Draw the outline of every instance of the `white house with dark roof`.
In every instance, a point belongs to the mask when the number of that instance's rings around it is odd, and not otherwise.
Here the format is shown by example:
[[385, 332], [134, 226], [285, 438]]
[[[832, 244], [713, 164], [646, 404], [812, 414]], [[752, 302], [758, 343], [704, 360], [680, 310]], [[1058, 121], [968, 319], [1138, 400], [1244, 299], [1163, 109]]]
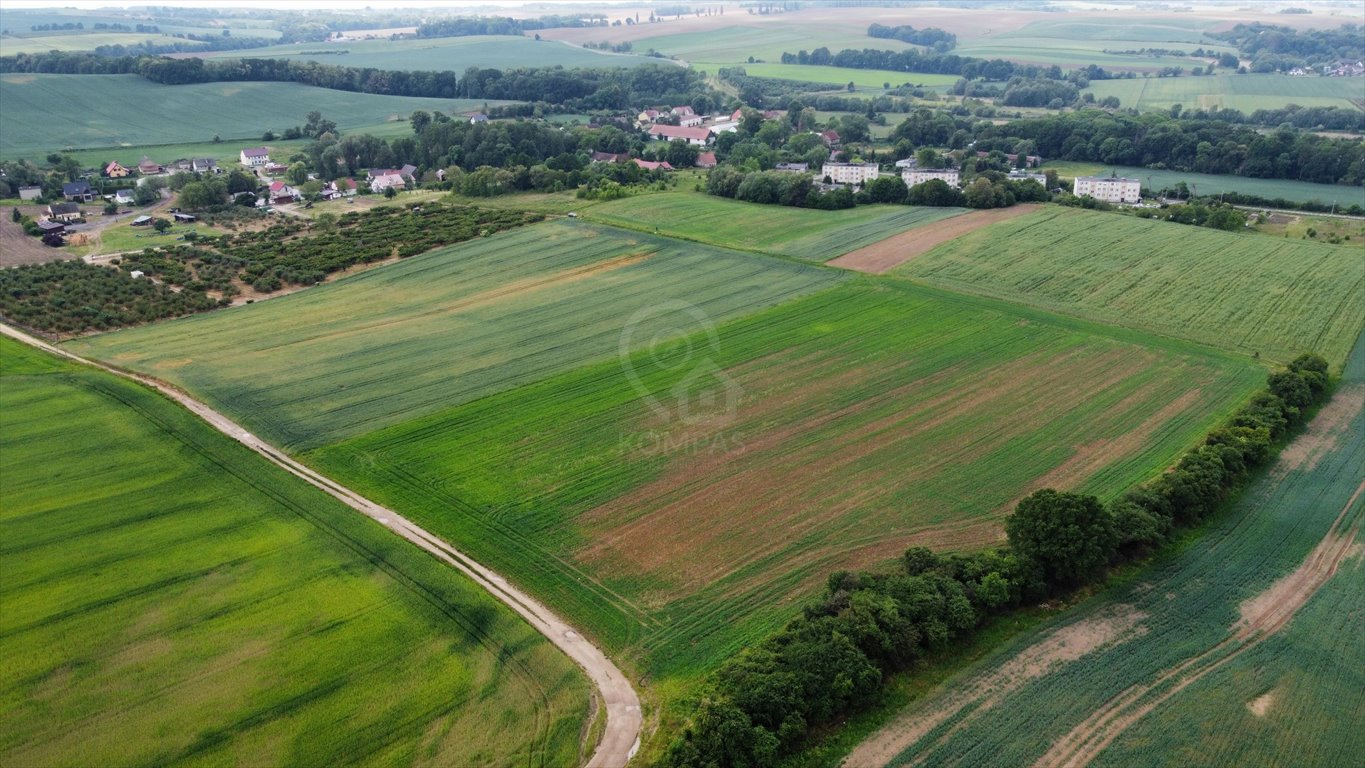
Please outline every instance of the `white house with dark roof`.
[[270, 162], [269, 150], [264, 147], [254, 147], [240, 150], [240, 161], [243, 166], [254, 168], [262, 167], [266, 165]]

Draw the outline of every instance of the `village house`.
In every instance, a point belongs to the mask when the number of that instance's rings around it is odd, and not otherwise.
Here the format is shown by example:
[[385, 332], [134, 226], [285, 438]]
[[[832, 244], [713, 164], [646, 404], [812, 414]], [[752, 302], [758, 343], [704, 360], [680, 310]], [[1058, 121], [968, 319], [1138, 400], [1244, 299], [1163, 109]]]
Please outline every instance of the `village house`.
[[843, 184], [860, 185], [878, 178], [880, 171], [877, 163], [851, 163], [825, 162], [822, 167], [821, 176], [836, 184]]
[[63, 184], [62, 195], [69, 201], [88, 202], [92, 201], [95, 195], [88, 181], [82, 180]]
[[910, 157], [898, 160], [894, 163], [894, 167], [902, 170], [917, 167], [917, 160], [913, 157]]
[[82, 216], [81, 210], [78, 204], [73, 202], [61, 202], [48, 205], [46, 211], [49, 220], [58, 221], [68, 223], [80, 220]]
[[1047, 183], [1047, 178], [1045, 174], [1033, 173], [1021, 170], [1013, 170], [1008, 175], [1008, 179], [1014, 181], [1031, 180], [1043, 185], [1046, 187]]
[[708, 169], [716, 167], [717, 163], [717, 159], [714, 152], [700, 152], [695, 163], [696, 167], [701, 168]]
[[161, 165], [153, 161], [145, 155], [139, 163], [138, 168], [139, 173], [143, 175], [154, 175], [162, 173], [163, 169]]
[[37, 222], [37, 225], [42, 235], [45, 236], [52, 234], [61, 235], [65, 234], [65, 224], [59, 221], [55, 221], [48, 219], [44, 219]]
[[116, 204], [123, 205], [130, 205], [134, 203], [135, 195], [133, 189], [119, 189], [114, 194], [113, 200]]
[[346, 197], [353, 197], [357, 192], [357, 184], [354, 179], [348, 178], [343, 178], [327, 182], [321, 191], [321, 195], [324, 200], [331, 200]]
[[660, 162], [655, 162], [643, 160], [638, 158], [633, 160], [636, 165], [641, 168], [648, 171], [657, 170], [661, 169], [665, 171], [671, 171], [675, 169], [666, 161]]
[[195, 158], [190, 161], [190, 170], [195, 173], [221, 173], [216, 160], [212, 158]]
[[299, 195], [299, 191], [282, 181], [275, 181], [270, 184], [268, 196], [269, 202], [273, 205], [293, 202]]
[[277, 163], [272, 161], [265, 164], [262, 170], [268, 176], [282, 175], [288, 171], [288, 165], [281, 163]]
[[641, 111], [637, 116], [637, 124], [642, 125], [646, 125], [657, 121], [661, 115], [660, 111], [655, 109], [647, 109]]
[[673, 107], [670, 111], [671, 115], [681, 118], [686, 118], [695, 116], [695, 111], [689, 106], [685, 105], [683, 106]]
[[825, 131], [818, 134], [824, 144], [829, 147], [833, 147], [839, 145], [841, 141], [840, 135], [836, 131], [830, 130], [832, 131]]
[[809, 163], [796, 163], [784, 162], [776, 164], [774, 170], [785, 172], [790, 172], [809, 173]]
[[489, 121], [489, 117], [483, 113], [474, 113], [470, 115], [469, 122], [471, 124], [485, 123]]
[[707, 128], [674, 126], [661, 124], [656, 124], [650, 128], [649, 134], [652, 139], [661, 140], [684, 139], [690, 144], [697, 146], [705, 146], [711, 139], [711, 131]]
[[694, 115], [685, 116], [681, 118], [679, 124], [684, 127], [691, 127], [693, 128], [701, 126], [707, 120], [703, 115]]
[[960, 172], [956, 169], [927, 169], [912, 168], [902, 170], [901, 177], [908, 188], [932, 180], [940, 180], [953, 187], [960, 187]]
[[591, 155], [591, 162], [612, 164], [627, 161], [631, 158], [628, 153], [611, 153], [594, 151]]
[[270, 162], [269, 150], [264, 147], [254, 147], [240, 150], [240, 161], [241, 165], [251, 168], [263, 167]]
[[370, 188], [373, 193], [382, 193], [388, 189], [393, 189], [396, 191], [401, 191], [405, 189], [406, 183], [403, 177], [395, 171], [387, 171], [375, 176], [370, 177]]
[[1089, 196], [1097, 200], [1119, 204], [1139, 202], [1141, 197], [1141, 180], [1124, 178], [1090, 176], [1092, 177], [1076, 177], [1074, 184], [1074, 196]]
[[35, 200], [42, 196], [42, 188], [39, 186], [26, 186], [18, 188], [19, 198], [24, 201], [30, 201]]
[[103, 172], [106, 177], [113, 178], [122, 178], [126, 177], [130, 174], [130, 170], [121, 165], [116, 161], [112, 161], [108, 163]]

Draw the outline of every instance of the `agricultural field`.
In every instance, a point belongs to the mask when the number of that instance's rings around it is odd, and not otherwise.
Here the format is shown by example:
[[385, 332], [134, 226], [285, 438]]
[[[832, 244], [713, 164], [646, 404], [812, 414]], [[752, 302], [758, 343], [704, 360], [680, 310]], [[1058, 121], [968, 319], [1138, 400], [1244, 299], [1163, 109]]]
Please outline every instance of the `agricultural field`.
[[1118, 97], [1122, 106], [1142, 111], [1167, 110], [1179, 103], [1186, 109], [1236, 109], [1248, 115], [1259, 109], [1280, 109], [1291, 103], [1306, 107], [1326, 107], [1357, 108], [1352, 100], [1360, 100], [1365, 92], [1365, 77], [1297, 77], [1281, 74], [1259, 73], [1255, 74], [1223, 74], [1201, 77], [1155, 78], [1124, 80], [1093, 81], [1087, 91], [1099, 99], [1111, 96]]
[[599, 363], [307, 452], [304, 460], [407, 513], [548, 597], [653, 677], [687, 679], [778, 627], [833, 569], [881, 564], [912, 544], [968, 550], [1000, 541], [1000, 521], [1016, 499], [1037, 487], [1056, 484], [1111, 495], [1156, 471], [1261, 381], [1262, 371], [1248, 363], [1189, 354], [1179, 345], [1150, 345], [1137, 334], [1116, 338], [1083, 323], [916, 287], [854, 282], [734, 321], [690, 338]]
[[651, 230], [659, 234], [721, 246], [821, 262], [919, 226], [966, 212], [961, 208], [921, 208], [893, 205], [864, 206], [836, 211], [822, 211], [742, 202], [699, 193], [677, 192], [632, 197], [596, 205], [582, 213], [585, 219], [615, 226]]
[[18, 36], [10, 35], [0, 35], [0, 56], [14, 56], [20, 54], [37, 54], [55, 50], [74, 52], [92, 51], [103, 46], [136, 46], [144, 44], [169, 44], [178, 42], [195, 45], [193, 41], [178, 40], [165, 34], [113, 32], [102, 33], [73, 34], [55, 33]]
[[[254, 431], [293, 451], [316, 447], [441, 410], [617, 353], [624, 321], [633, 311], [673, 300], [686, 300], [715, 322], [828, 287], [844, 276], [800, 263], [778, 263], [751, 255], [642, 234], [565, 221], [531, 226], [431, 252], [276, 300], [76, 341], [80, 349], [129, 367], [142, 368], [206, 396], [213, 405], [238, 416]], [[654, 318], [640, 329], [667, 332], [669, 318]]]
[[1264, 179], [1222, 174], [1208, 174], [1127, 166], [1112, 166], [1081, 162], [1049, 161], [1044, 164], [1046, 169], [1055, 169], [1060, 176], [1070, 178], [1087, 175], [1116, 175], [1141, 180], [1144, 194], [1171, 187], [1184, 180], [1194, 195], [1210, 195], [1225, 192], [1235, 192], [1272, 199], [1281, 199], [1297, 202], [1335, 203], [1342, 207], [1354, 204], [1365, 205], [1365, 187], [1314, 183], [1281, 179]]
[[444, 763], [466, 765], [562, 765], [578, 762], [590, 709], [588, 683], [574, 665], [528, 625], [469, 581], [330, 497], [277, 468], [145, 387], [44, 354], [6, 338], [0, 340], [0, 560], [0, 638], [1, 761], [8, 765]]
[[308, 111], [319, 110], [343, 132], [390, 121], [403, 121], [414, 110], [457, 112], [480, 108], [486, 102], [360, 94], [288, 83], [240, 82], [170, 86], [157, 84], [134, 75], [80, 75], [0, 74], [0, 99], [6, 106], [0, 113], [0, 158], [39, 157], [58, 149], [208, 142], [216, 135], [224, 139], [246, 139], [262, 135], [268, 128], [278, 133], [289, 127], [303, 124]]
[[542, 36], [579, 43], [606, 41], [614, 42], [631, 41], [636, 54], [652, 50], [685, 61], [710, 62], [725, 66], [744, 64], [752, 57], [757, 62], [779, 62], [782, 53], [826, 47], [835, 52], [844, 48], [874, 47], [889, 50], [901, 50], [915, 46], [895, 40], [876, 40], [866, 36], [867, 23], [844, 18], [838, 21], [825, 21], [815, 26], [787, 20], [800, 14], [783, 14], [789, 18], [760, 21], [738, 18], [732, 15], [702, 20], [686, 19], [682, 21], [604, 29], [561, 29], [542, 32]]
[[[852, 81], [856, 88], [882, 90], [885, 83], [894, 88], [903, 85], [919, 86], [944, 89], [954, 84], [959, 78], [954, 75], [911, 73], [888, 70], [870, 70], [794, 64], [766, 63], [746, 64], [741, 65], [748, 75], [756, 77], [825, 83], [841, 87]], [[737, 66], [702, 62], [697, 67], [714, 71], [723, 66]]]
[[1116, 214], [1051, 207], [968, 233], [900, 266], [892, 273], [946, 288], [1000, 298], [1276, 360], [1287, 360], [1304, 351], [1314, 351], [1340, 365], [1365, 322], [1365, 272], [1360, 269], [1360, 248], [1352, 244], [1334, 245], [1222, 232]]
[[849, 759], [857, 765], [1133, 765], [1159, 754], [1164, 764], [1264, 766], [1331, 766], [1351, 764], [1365, 747], [1360, 724], [1360, 692], [1365, 679], [1358, 661], [1365, 649], [1359, 629], [1364, 561], [1359, 540], [1365, 509], [1365, 411], [1365, 343], [1356, 343], [1337, 392], [1310, 426], [1232, 506], [1168, 558], [1005, 647], [954, 679], [863, 745]]
[[628, 67], [649, 63], [669, 63], [645, 56], [614, 54], [548, 40], [537, 41], [528, 37], [504, 36], [466, 36], [459, 37], [300, 43], [242, 50], [213, 52], [205, 58], [272, 58], [314, 61], [330, 65], [395, 70], [440, 71], [447, 70], [462, 73], [468, 67], [503, 69], [536, 66], [561, 66], [568, 68]]

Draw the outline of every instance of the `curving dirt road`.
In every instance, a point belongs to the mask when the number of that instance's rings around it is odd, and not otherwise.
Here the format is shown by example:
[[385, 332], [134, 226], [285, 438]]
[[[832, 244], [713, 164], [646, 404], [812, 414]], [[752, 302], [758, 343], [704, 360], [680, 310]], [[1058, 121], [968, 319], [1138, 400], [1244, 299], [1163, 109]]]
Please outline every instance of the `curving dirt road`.
[[471, 559], [442, 540], [394, 512], [367, 499], [290, 458], [212, 408], [167, 383], [82, 358], [0, 322], [0, 333], [45, 351], [113, 373], [154, 388], [208, 422], [211, 426], [251, 449], [292, 474], [321, 489], [439, 559], [451, 565], [515, 611], [587, 672], [605, 705], [607, 720], [601, 741], [587, 764], [587, 768], [619, 768], [626, 765], [639, 748], [642, 714], [638, 696], [626, 677], [601, 651], [543, 605], [511, 585], [501, 576]]

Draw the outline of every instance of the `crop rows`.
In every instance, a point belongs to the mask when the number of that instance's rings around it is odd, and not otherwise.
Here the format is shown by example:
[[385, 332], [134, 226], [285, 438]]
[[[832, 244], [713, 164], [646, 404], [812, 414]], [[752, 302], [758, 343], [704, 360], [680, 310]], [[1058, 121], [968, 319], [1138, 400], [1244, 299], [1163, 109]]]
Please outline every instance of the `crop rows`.
[[976, 547], [998, 539], [1000, 518], [1016, 498], [1045, 483], [1110, 495], [1153, 473], [1257, 383], [1261, 373], [1249, 366], [1103, 337], [1091, 327], [919, 289], [858, 285], [825, 291], [722, 326], [716, 335], [597, 364], [310, 452], [306, 458], [325, 472], [410, 513], [428, 527], [516, 577], [658, 675], [695, 673], [772, 630], [834, 568], [877, 563], [916, 543], [949, 548]]
[[[1121, 766], [1157, 752], [1173, 763], [1257, 765], [1346, 765], [1363, 747], [1359, 725], [1360, 657], [1360, 528], [1365, 508], [1365, 443], [1357, 438], [1365, 428], [1365, 343], [1356, 344], [1340, 389], [1305, 435], [1191, 546], [1144, 574], [1004, 648], [945, 686], [943, 692], [913, 707], [893, 729], [935, 723], [891, 765], [1028, 765], [1042, 757], [1047, 749], [1134, 690], [1149, 691], [1139, 702], [1157, 703], [1149, 715], [1135, 704], [1105, 730], [1115, 741], [1096, 755], [1095, 766]], [[1299, 589], [1308, 579], [1282, 580], [1306, 562], [1321, 565], [1322, 590]], [[1345, 553], [1336, 572], [1309, 553], [1344, 536], [1336, 551]], [[1243, 625], [1264, 615], [1288, 618], [1288, 624], [1254, 623], [1254, 632], [1241, 633]], [[1058, 638], [1072, 638], [1069, 653], [1058, 652]]]
[[687, 193], [666, 193], [661, 195], [632, 197], [595, 206], [584, 213], [586, 218], [610, 225], [651, 230], [658, 233], [725, 247], [759, 251], [806, 260], [822, 262], [916, 227], [963, 213], [961, 208], [908, 208], [904, 206], [867, 206], [835, 211], [825, 211], [748, 203], [707, 195]]
[[1339, 365], [1365, 322], [1365, 271], [1360, 268], [1360, 248], [1219, 232], [1104, 213], [1049, 209], [981, 229], [943, 245], [897, 269], [895, 273], [945, 287], [992, 296], [1273, 359], [1287, 360], [1304, 351], [1318, 352]]
[[[305, 450], [436, 411], [616, 353], [628, 320], [635, 311], [673, 300], [686, 301], [715, 322], [834, 284], [843, 276], [807, 265], [777, 263], [735, 252], [564, 221], [533, 226], [433, 252], [291, 296], [219, 313], [76, 342], [84, 350], [156, 373], [203, 394], [279, 444]], [[668, 329], [666, 317], [643, 320], [636, 337], [647, 342], [653, 332]]]
[[454, 764], [563, 765], [578, 760], [580, 731], [588, 712], [586, 680], [548, 642], [472, 584], [328, 497], [287, 475], [145, 388], [46, 355], [0, 339], [0, 556], [5, 577], [0, 580], [0, 709], [0, 761], [8, 765], [213, 764], [407, 764], [429, 760]]

